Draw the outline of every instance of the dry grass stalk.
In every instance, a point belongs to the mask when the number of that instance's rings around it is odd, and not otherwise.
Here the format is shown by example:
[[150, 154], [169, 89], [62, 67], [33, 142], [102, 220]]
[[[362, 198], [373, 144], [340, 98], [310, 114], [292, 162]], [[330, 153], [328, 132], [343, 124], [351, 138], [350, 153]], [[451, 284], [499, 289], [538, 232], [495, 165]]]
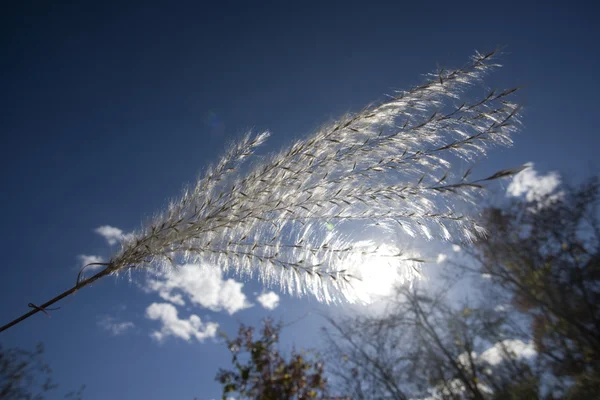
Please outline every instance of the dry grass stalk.
[[[476, 53], [465, 67], [454, 70], [442, 70], [428, 76], [428, 81], [407, 91], [400, 91], [379, 104], [368, 106], [358, 113], [345, 116], [279, 153], [250, 164], [243, 173], [240, 167], [269, 136], [268, 132], [243, 138], [193, 186], [186, 189], [182, 196], [126, 241], [103, 270], [90, 279], [134, 269], [175, 264], [181, 262], [209, 262], [248, 276], [256, 275], [267, 285], [278, 283], [289, 292], [300, 295], [311, 292], [324, 301], [334, 300], [339, 295], [351, 301], [359, 299], [353, 289], [354, 274], [348, 264], [372, 256], [383, 256], [401, 265], [422, 262], [394, 246], [383, 255], [377, 245], [361, 246], [353, 240], [346, 229], [376, 225], [386, 230], [400, 230], [413, 237], [450, 239], [454, 235], [471, 240], [481, 229], [474, 220], [456, 211], [459, 203], [473, 203], [486, 182], [512, 174], [518, 170], [504, 170], [484, 180], [469, 180], [469, 172], [459, 175], [451, 173], [452, 160], [463, 159], [470, 163], [483, 155], [491, 145], [511, 145], [510, 135], [517, 130], [519, 105], [508, 100], [517, 89], [491, 93], [473, 102], [463, 100], [464, 92], [482, 79], [487, 72], [497, 66], [493, 52], [488, 54]], [[76, 289], [86, 285], [89, 280], [78, 281]]]

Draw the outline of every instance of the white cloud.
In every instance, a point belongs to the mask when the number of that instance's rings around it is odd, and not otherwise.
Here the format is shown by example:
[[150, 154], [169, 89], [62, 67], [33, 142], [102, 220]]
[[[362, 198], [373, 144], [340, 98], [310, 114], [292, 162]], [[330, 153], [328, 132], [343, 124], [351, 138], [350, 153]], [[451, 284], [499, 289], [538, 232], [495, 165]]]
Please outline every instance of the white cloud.
[[243, 284], [231, 279], [224, 280], [220, 269], [214, 266], [202, 266], [194, 264], [187, 264], [176, 268], [168, 273], [148, 280], [146, 290], [157, 292], [161, 298], [179, 306], [185, 304], [182, 294], [186, 296], [192, 303], [214, 311], [224, 310], [231, 314], [252, 306], [247, 300], [245, 295], [242, 291]]
[[455, 252], [460, 252], [461, 250], [461, 246], [457, 245], [458, 244], [453, 244], [452, 246], [452, 250]]
[[503, 312], [509, 309], [511, 307], [508, 305], [504, 304], [500, 304], [494, 307], [494, 311], [499, 312]]
[[156, 331], [152, 332], [151, 336], [158, 341], [162, 341], [169, 336], [174, 336], [189, 341], [193, 338], [202, 343], [205, 339], [215, 337], [217, 333], [218, 324], [213, 322], [203, 323], [199, 317], [193, 314], [187, 319], [180, 319], [176, 308], [172, 304], [166, 303], [152, 303], [146, 310], [146, 317], [150, 319], [160, 321], [162, 324], [160, 331]]
[[[531, 343], [525, 343], [520, 340], [504, 340], [496, 344], [479, 355], [475, 352], [471, 352], [470, 356], [466, 351], [458, 356], [457, 361], [460, 365], [466, 368], [471, 368], [471, 360], [477, 365], [481, 365], [482, 362], [494, 366], [498, 365], [507, 358], [520, 359], [524, 358], [529, 359], [535, 357], [537, 353]], [[430, 390], [431, 396], [421, 400], [439, 400], [451, 397], [452, 393], [464, 393], [466, 389], [463, 383], [459, 379], [454, 379], [446, 384], [436, 386]], [[476, 385], [481, 391], [490, 394], [494, 393], [492, 388], [484, 383], [481, 382]], [[491, 370], [487, 368], [487, 374], [492, 374]]]
[[446, 261], [448, 257], [447, 256], [447, 255], [443, 253], [439, 253], [437, 257], [436, 262], [438, 264], [440, 264]]
[[459, 355], [457, 360], [459, 364], [467, 368], [471, 367], [470, 366], [470, 358], [474, 360], [475, 362], [477, 359], [477, 355], [475, 352], [471, 352], [471, 357], [469, 358], [468, 352], [464, 352]]
[[480, 354], [479, 355], [475, 352], [471, 352], [470, 358], [466, 351], [458, 356], [457, 361], [460, 365], [470, 368], [472, 359], [476, 365], [481, 365], [482, 362], [490, 365], [495, 366], [507, 359], [523, 359], [521, 358], [529, 359], [535, 357], [537, 353], [532, 343], [526, 343], [520, 340], [508, 339], [497, 343]]
[[121, 335], [125, 333], [136, 326], [133, 323], [128, 321], [120, 322], [115, 318], [110, 316], [104, 316], [98, 320], [97, 325], [103, 329], [109, 332], [115, 336]]
[[178, 293], [174, 294], [170, 293], [172, 292], [168, 290], [162, 290], [162, 289], [158, 291], [159, 296], [164, 300], [176, 305], [182, 306], [186, 305], [182, 295]]
[[[456, 397], [457, 393], [466, 393], [466, 388], [463, 382], [459, 379], [453, 379], [448, 382], [438, 385], [432, 389], [430, 389], [431, 396], [421, 399], [422, 400], [441, 400]], [[489, 386], [482, 383], [477, 383], [477, 386], [480, 391], [488, 394], [492, 394], [493, 390]]]
[[[105, 261], [102, 257], [94, 255], [78, 255], [78, 258], [80, 262], [81, 267], [83, 267], [91, 263], [104, 263]], [[100, 265], [90, 265], [86, 267], [86, 271], [93, 271], [99, 269], [104, 268], [104, 266]]]
[[482, 353], [479, 357], [479, 359], [493, 365], [497, 365], [509, 356], [516, 358], [526, 358], [528, 359], [533, 357], [537, 354], [532, 343], [526, 343], [520, 340], [505, 340], [496, 344]]
[[132, 237], [132, 234], [125, 234], [121, 229], [107, 225], [97, 227], [94, 231], [106, 239], [109, 245], [113, 245], [128, 239]]
[[275, 292], [271, 291], [270, 292], [264, 293], [257, 297], [257, 301], [266, 309], [271, 310], [275, 309], [279, 304], [279, 297]]
[[512, 197], [519, 197], [525, 195], [525, 199], [529, 202], [538, 202], [545, 199], [551, 201], [555, 200], [560, 195], [547, 197], [555, 192], [561, 181], [559, 174], [555, 172], [551, 172], [545, 175], [539, 175], [537, 171], [533, 168], [534, 163], [528, 163], [529, 168], [525, 169], [514, 176], [507, 189], [507, 196]]

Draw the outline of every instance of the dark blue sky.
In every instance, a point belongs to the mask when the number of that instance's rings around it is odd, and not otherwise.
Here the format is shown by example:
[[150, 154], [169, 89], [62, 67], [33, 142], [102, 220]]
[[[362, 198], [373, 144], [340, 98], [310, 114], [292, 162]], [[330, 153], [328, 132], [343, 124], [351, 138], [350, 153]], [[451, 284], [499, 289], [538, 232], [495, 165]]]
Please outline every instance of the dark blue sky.
[[[439, 66], [461, 67], [475, 50], [488, 51], [504, 44], [503, 67], [488, 79], [490, 87], [528, 86], [518, 97], [525, 104], [524, 127], [513, 148], [496, 150], [482, 168], [491, 170], [533, 161], [540, 171], [559, 170], [569, 181], [598, 172], [596, 116], [600, 89], [597, 16], [598, 10], [583, 2], [560, 6], [526, 2], [428, 3], [382, 2], [156, 2], [53, 2], [23, 1], [12, 9], [5, 5], [0, 21], [2, 55], [0, 105], [2, 207], [6, 211], [1, 225], [0, 322], [4, 323], [21, 313], [29, 302], [42, 302], [75, 283], [79, 254], [109, 255], [110, 249], [93, 230], [102, 224], [133, 230], [216, 158], [228, 143], [249, 129], [268, 129], [273, 133], [266, 150], [277, 149], [346, 111], [357, 110], [386, 93], [420, 83], [423, 75]], [[182, 399], [218, 397], [219, 387], [212, 381], [218, 365], [227, 366], [226, 350], [209, 340], [199, 345], [172, 338], [160, 346], [147, 335], [154, 326], [142, 316], [152, 299], [125, 279], [108, 279], [80, 292], [49, 319], [39, 315], [0, 335], [0, 343], [28, 347], [41, 340], [47, 345], [47, 358], [63, 391], [87, 383], [86, 399]], [[233, 332], [239, 319], [254, 324], [270, 313], [256, 306], [231, 316], [198, 309], [193, 312], [220, 322], [223, 329]], [[284, 298], [272, 315], [290, 321], [319, 306], [315, 301]], [[117, 315], [136, 324], [136, 332], [114, 338], [96, 326], [100, 315]], [[289, 328], [285, 346], [313, 344], [320, 320], [313, 316], [303, 321], [301, 329]], [[248, 296], [261, 289], [252, 281], [243, 287]]]

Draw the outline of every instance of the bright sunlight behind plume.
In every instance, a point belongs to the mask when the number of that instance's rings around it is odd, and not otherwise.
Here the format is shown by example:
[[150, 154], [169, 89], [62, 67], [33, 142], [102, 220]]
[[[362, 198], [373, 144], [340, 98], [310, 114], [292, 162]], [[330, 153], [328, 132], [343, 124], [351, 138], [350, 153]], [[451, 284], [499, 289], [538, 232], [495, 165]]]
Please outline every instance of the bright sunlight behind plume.
[[377, 244], [373, 241], [356, 242], [356, 247], [362, 250], [360, 254], [353, 255], [347, 262], [346, 267], [357, 279], [352, 282], [352, 286], [357, 297], [361, 302], [368, 303], [380, 297], [392, 294], [394, 289], [397, 285], [404, 284], [418, 277], [420, 273], [419, 265], [419, 259], [402, 253], [396, 246], [387, 244]]

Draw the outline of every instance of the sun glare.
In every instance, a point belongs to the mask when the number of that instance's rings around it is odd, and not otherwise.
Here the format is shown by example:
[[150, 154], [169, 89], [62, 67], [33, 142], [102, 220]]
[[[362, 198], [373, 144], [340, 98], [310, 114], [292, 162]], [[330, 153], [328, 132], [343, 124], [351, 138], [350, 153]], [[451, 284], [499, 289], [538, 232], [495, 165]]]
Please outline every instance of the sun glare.
[[369, 303], [375, 301], [379, 298], [391, 295], [396, 286], [406, 284], [420, 277], [420, 269], [415, 256], [404, 252], [395, 246], [386, 244], [378, 244], [372, 241], [365, 241], [357, 244], [356, 247], [363, 249], [362, 254], [354, 256], [347, 260], [347, 270], [359, 279], [351, 283], [357, 295], [362, 301]]

